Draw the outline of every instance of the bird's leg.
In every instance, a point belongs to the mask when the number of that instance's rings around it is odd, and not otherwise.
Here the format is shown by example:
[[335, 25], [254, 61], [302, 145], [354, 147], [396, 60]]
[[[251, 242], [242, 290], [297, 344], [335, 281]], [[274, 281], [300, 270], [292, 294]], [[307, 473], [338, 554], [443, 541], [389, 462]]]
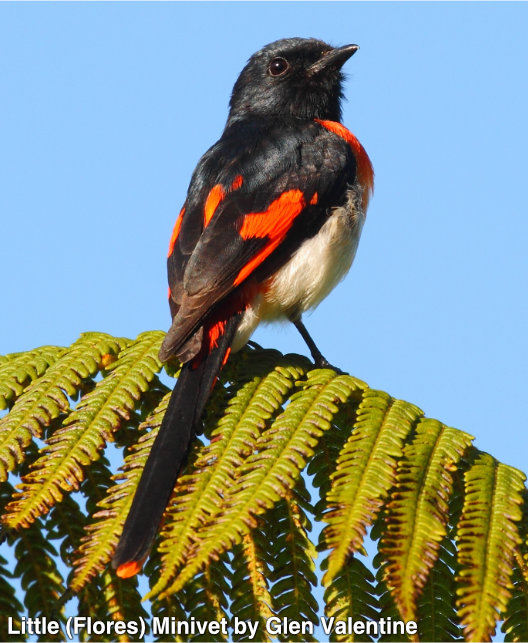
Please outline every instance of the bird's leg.
[[310, 351], [315, 364], [319, 368], [329, 368], [338, 372], [343, 372], [329, 363], [319, 350], [300, 318], [291, 320], [301, 335], [308, 347]]

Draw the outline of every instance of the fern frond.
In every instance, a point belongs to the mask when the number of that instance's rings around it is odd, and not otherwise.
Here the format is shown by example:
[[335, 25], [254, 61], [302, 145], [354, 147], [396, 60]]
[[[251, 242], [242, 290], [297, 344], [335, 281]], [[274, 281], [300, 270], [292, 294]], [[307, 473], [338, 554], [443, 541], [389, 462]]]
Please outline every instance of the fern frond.
[[125, 520], [132, 502], [133, 496], [149, 453], [160, 425], [170, 397], [169, 392], [157, 408], [140, 426], [138, 430], [141, 436], [135, 446], [131, 447], [123, 466], [123, 472], [113, 476], [115, 484], [108, 489], [107, 495], [98, 502], [98, 511], [93, 514], [93, 521], [86, 526], [86, 533], [83, 537], [74, 562], [75, 569], [71, 585], [72, 591], [78, 592], [96, 575], [102, 572], [110, 559], [115, 548]]
[[465, 499], [457, 531], [459, 573], [457, 577], [458, 614], [463, 625], [466, 640], [487, 641], [494, 634], [497, 620], [505, 613], [511, 594], [511, 578], [514, 553], [520, 542], [517, 523], [522, 517], [520, 507], [525, 477], [520, 471], [498, 462], [486, 453], [481, 453], [465, 475]]
[[142, 605], [140, 594], [137, 588], [137, 579], [133, 578], [123, 580], [118, 578], [109, 570], [105, 570], [80, 592], [78, 596], [79, 601], [77, 609], [78, 616], [88, 618], [93, 623], [99, 622], [104, 624], [104, 629], [90, 632], [83, 628], [77, 635], [81, 640], [106, 642], [111, 641], [143, 641], [145, 637], [140, 637], [142, 618], [148, 623], [149, 615]]
[[[270, 560], [272, 571], [270, 578], [273, 584], [270, 591], [273, 612], [279, 617], [299, 621], [309, 621], [318, 624], [318, 605], [313, 595], [313, 590], [317, 585], [315, 566], [316, 550], [307, 533], [312, 528], [303, 507], [309, 504], [309, 495], [301, 478], [299, 479], [295, 490], [286, 494], [267, 515], [273, 529], [270, 550]], [[278, 640], [305, 641], [315, 640], [310, 634], [301, 632], [297, 635], [293, 633], [278, 634]]]
[[266, 352], [259, 354], [257, 363], [254, 355], [249, 354], [247, 358], [250, 364], [249, 381], [239, 386], [213, 433], [211, 443], [202, 450], [194, 466], [195, 473], [181, 476], [177, 484], [172, 502], [167, 515], [166, 527], [162, 532], [163, 541], [161, 545], [163, 568], [159, 581], [149, 596], [161, 591], [172, 581], [178, 568], [185, 564], [197, 539], [196, 535], [202, 525], [210, 523], [220, 510], [229, 488], [233, 484], [234, 472], [256, 447], [257, 440], [268, 419], [275, 414], [295, 385], [295, 381], [304, 374], [305, 360], [293, 365], [285, 359], [277, 362], [277, 352]]
[[[201, 573], [196, 576], [189, 582], [184, 591], [186, 610], [200, 623], [219, 623], [223, 622], [227, 625], [229, 618], [227, 612], [227, 597], [229, 593], [230, 575], [226, 563], [225, 557], [221, 557], [214, 561]], [[209, 630], [202, 632], [198, 631], [187, 637], [187, 641], [228, 641], [228, 634], [225, 630], [213, 631]]]
[[463, 641], [462, 631], [459, 622], [455, 604], [455, 596], [456, 586], [455, 582], [456, 550], [451, 539], [446, 536], [438, 550], [438, 557], [430, 572], [424, 588], [417, 601], [417, 621], [419, 625], [419, 638], [423, 641]]
[[[378, 601], [375, 592], [375, 577], [359, 558], [350, 556], [334, 577], [332, 583], [325, 589], [325, 613], [327, 625], [331, 630], [329, 640], [346, 642], [351, 641], [375, 641], [375, 634], [372, 630], [366, 629], [364, 634], [351, 634], [348, 627], [339, 624], [339, 621], [348, 623], [347, 619], [351, 617], [353, 621], [362, 621], [369, 628], [369, 622], [376, 625], [380, 618]], [[328, 563], [328, 558], [324, 562], [325, 567]]]
[[0, 615], [4, 616], [0, 620], [0, 640], [5, 642], [10, 641], [20, 641], [20, 634], [15, 635], [9, 631], [7, 617], [12, 616], [14, 628], [20, 632], [20, 619], [19, 615], [23, 613], [23, 608], [16, 596], [12, 581], [13, 576], [7, 568], [7, 562], [4, 558], [0, 556]]
[[[242, 620], [248, 620], [257, 624], [257, 629], [254, 638], [259, 641], [271, 641], [266, 628], [266, 621], [273, 613], [270, 608], [271, 602], [268, 579], [271, 574], [267, 562], [268, 557], [269, 539], [261, 532], [262, 526], [259, 521], [256, 527], [244, 536], [241, 543], [234, 547], [231, 565], [233, 570], [230, 594], [233, 599], [230, 608], [232, 614]], [[232, 640], [240, 641], [246, 640], [247, 634], [235, 633]]]
[[24, 451], [34, 437], [40, 437], [44, 427], [60, 414], [68, 411], [70, 407], [68, 397], [73, 397], [81, 387], [85, 378], [92, 377], [103, 367], [105, 355], [119, 353], [125, 340], [119, 340], [103, 333], [85, 333], [52, 364], [39, 378], [34, 380], [17, 400], [8, 415], [0, 419], [0, 480], [5, 480], [8, 473], [24, 460]]
[[[185, 609], [183, 603], [183, 592], [172, 595], [162, 600], [154, 600], [151, 605], [151, 611], [153, 619], [157, 619], [158, 625], [155, 632], [151, 626], [151, 640], [158, 641], [164, 643], [169, 640], [179, 643], [187, 643], [188, 638], [183, 631], [180, 635], [177, 631], [169, 636], [169, 630], [165, 631], [166, 624], [170, 624], [172, 618], [179, 622], [184, 623], [188, 621], [189, 615]], [[149, 574], [149, 580], [153, 576]]]
[[65, 590], [63, 579], [57, 568], [54, 558], [57, 556], [57, 552], [44, 536], [45, 531], [40, 519], [26, 529], [22, 530], [16, 534], [15, 557], [17, 561], [13, 576], [20, 579], [22, 586], [25, 590], [24, 603], [29, 616], [44, 616], [52, 620], [65, 621], [63, 612], [57, 609], [58, 599], [64, 594]]
[[[103, 598], [107, 608], [103, 610], [114, 621], [120, 621], [125, 623], [138, 622], [140, 616], [146, 620], [149, 616], [141, 603], [141, 597], [137, 589], [137, 579], [133, 578], [123, 580], [117, 577], [110, 570], [106, 570], [102, 575]], [[126, 633], [121, 634], [117, 637], [113, 636], [112, 640], [126, 641], [135, 640], [133, 641], [142, 640], [138, 632], [132, 637]]]
[[[384, 619], [418, 621], [417, 640], [489, 640], [501, 618], [507, 641], [528, 639], [528, 499], [523, 474], [470, 447], [471, 436], [424, 417], [417, 407], [374, 390], [352, 377], [314, 369], [305, 358], [247, 347], [227, 363], [209, 400], [203, 424], [206, 446], [195, 440], [186, 469], [176, 484], [158, 542], [145, 569], [151, 588], [151, 615], [173, 617], [182, 622], [230, 621], [232, 632], [176, 633], [175, 640], [247, 640], [248, 635], [233, 632], [234, 619], [258, 621], [257, 639], [270, 640], [266, 620], [274, 616], [317, 622], [315, 550], [310, 522], [313, 516], [326, 522], [319, 547], [329, 553], [323, 564], [327, 624], [333, 640], [371, 640], [377, 633], [350, 634], [348, 619], [367, 624]], [[78, 613], [103, 621], [136, 621], [144, 612], [135, 580], [119, 581], [107, 567], [170, 396], [160, 380], [157, 352], [163, 333], [148, 332], [131, 341], [96, 333], [85, 334], [69, 348], [51, 347], [0, 357], [0, 406], [9, 410], [0, 420], [0, 480], [14, 470], [23, 484], [10, 504], [5, 525], [29, 527], [6, 533], [18, 561], [12, 575], [25, 593], [25, 607], [18, 604], [9, 569], [0, 565], [0, 638], [6, 634], [2, 615], [22, 613], [64, 621], [61, 604], [67, 600], [53, 542], [70, 572], [69, 587], [78, 594]], [[371, 526], [370, 538], [380, 541], [375, 580], [357, 555]], [[83, 640], [138, 640], [131, 631], [120, 634], [80, 634]], [[126, 457], [122, 472], [114, 476], [103, 449], [109, 457], [124, 450]], [[314, 511], [305, 487], [307, 470], [320, 496]], [[14, 491], [7, 481], [0, 488], [0, 514]], [[400, 632], [382, 635], [380, 641], [409, 640]], [[48, 441], [39, 456], [38, 445], [44, 437]], [[165, 641], [172, 633], [152, 633]], [[292, 633], [272, 638], [296, 640]], [[174, 363], [164, 369], [171, 376]], [[44, 521], [38, 516], [51, 509]]]
[[357, 394], [364, 385], [350, 376], [336, 374], [329, 370], [316, 370], [308, 372], [306, 381], [302, 383], [302, 389], [292, 396], [285, 410], [260, 437], [255, 444], [256, 452], [249, 456], [235, 473], [237, 479], [226, 489], [220, 512], [216, 513], [214, 522], [203, 526], [197, 539], [192, 559], [188, 561], [173, 585], [165, 592], [175, 591], [197, 572], [210, 557], [224, 551], [242, 538], [255, 523], [255, 516], [263, 513], [270, 508], [293, 487], [323, 432], [330, 428], [332, 418], [338, 410], [338, 403], [344, 404], [353, 394]]
[[40, 378], [51, 365], [64, 354], [67, 349], [55, 346], [44, 346], [27, 352], [5, 355], [0, 363], [0, 410], [8, 408], [34, 380]]
[[512, 595], [507, 608], [501, 630], [505, 635], [504, 640], [508, 642], [512, 641], [519, 642], [528, 641], [528, 575], [522, 556], [516, 551], [515, 562], [512, 577]]
[[48, 538], [51, 540], [56, 540], [60, 542], [59, 551], [61, 559], [66, 566], [71, 569], [74, 553], [80, 542], [83, 533], [83, 529], [86, 519], [77, 502], [67, 495], [61, 503], [54, 506], [46, 521], [46, 528], [48, 532]]
[[[376, 593], [378, 597], [378, 604], [381, 617], [386, 619], [390, 618], [392, 621], [401, 620], [401, 616], [395, 602], [392, 594], [385, 581], [385, 569], [387, 562], [378, 551], [373, 560], [373, 565], [376, 570], [375, 577], [377, 582], [376, 587]], [[383, 634], [378, 638], [379, 643], [392, 642], [405, 643], [411, 641], [410, 636], [405, 632], [398, 634], [390, 633]], [[373, 526], [371, 537], [379, 530], [383, 521], [381, 515]]]
[[522, 518], [519, 524], [519, 530], [523, 541], [520, 547], [516, 550], [512, 578], [512, 593], [501, 629], [505, 634], [505, 641], [528, 641], [528, 490], [524, 489], [523, 493]]
[[111, 374], [96, 384], [94, 389], [82, 398], [75, 409], [59, 429], [49, 438], [40, 458], [32, 466], [32, 471], [23, 477], [18, 492], [8, 507], [4, 522], [12, 528], [25, 527], [63, 498], [63, 491], [77, 490], [84, 477], [84, 468], [100, 457], [100, 452], [120, 425], [123, 419], [127, 420], [141, 396], [149, 388], [149, 384], [161, 367], [157, 355], [164, 333], [155, 331], [142, 334], [122, 352], [111, 366]]
[[[20, 617], [23, 613], [23, 607], [16, 596], [12, 581], [15, 575], [9, 570], [7, 560], [0, 556], [0, 641], [20, 641], [21, 634], [16, 635], [9, 632], [9, 627], [8, 617], [11, 616], [16, 630], [21, 631], [20, 626], [21, 621]], [[2, 513], [13, 491], [12, 486], [7, 482], [0, 485], [0, 514]], [[6, 540], [6, 534], [0, 532], [0, 546], [4, 544], [4, 540]], [[23, 636], [23, 640], [27, 640], [27, 636]]]
[[416, 601], [426, 583], [429, 573], [437, 558], [440, 544], [446, 535], [449, 515], [449, 500], [452, 494], [453, 476], [457, 464], [472, 441], [472, 437], [460, 431], [447, 427], [435, 420], [424, 419], [418, 423], [413, 441], [405, 446], [402, 460], [398, 464], [396, 486], [385, 509], [386, 530], [381, 540], [380, 551], [389, 563], [385, 567], [385, 581], [391, 590], [397, 606], [404, 620], [416, 620]]
[[335, 472], [331, 476], [332, 486], [327, 496], [328, 512], [322, 519], [329, 524], [323, 531], [322, 547], [331, 549], [327, 570], [322, 582], [328, 586], [349, 555], [362, 548], [363, 539], [369, 526], [374, 522], [395, 480], [397, 460], [401, 455], [403, 442], [423, 413], [415, 406], [400, 400], [394, 400], [385, 393], [368, 389], [365, 393], [357, 411], [357, 418], [354, 429], [339, 456]]

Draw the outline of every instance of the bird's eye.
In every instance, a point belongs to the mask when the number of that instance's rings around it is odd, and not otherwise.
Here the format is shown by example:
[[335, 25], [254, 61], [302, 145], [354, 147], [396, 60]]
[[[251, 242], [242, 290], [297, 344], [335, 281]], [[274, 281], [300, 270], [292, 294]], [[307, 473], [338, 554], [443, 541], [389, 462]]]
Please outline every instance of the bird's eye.
[[268, 71], [270, 75], [275, 77], [280, 76], [286, 73], [290, 66], [288, 62], [285, 58], [281, 57], [277, 57], [272, 59], [268, 66]]

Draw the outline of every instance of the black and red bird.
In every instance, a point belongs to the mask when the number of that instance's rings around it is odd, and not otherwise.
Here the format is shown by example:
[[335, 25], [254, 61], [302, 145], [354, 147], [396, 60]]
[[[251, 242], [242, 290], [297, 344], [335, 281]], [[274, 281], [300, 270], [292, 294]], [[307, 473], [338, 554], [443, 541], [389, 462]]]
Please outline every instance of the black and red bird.
[[359, 48], [355, 45], [333, 47], [317, 39], [290, 38], [271, 43], [252, 56], [234, 85], [227, 122], [221, 138], [201, 158], [192, 176], [185, 203], [177, 219], [169, 245], [168, 262], [169, 302], [173, 321], [161, 347], [160, 357], [163, 362], [175, 355], [183, 365], [158, 434], [146, 464], [112, 563], [122, 578], [137, 573], [148, 554], [176, 480], [183, 466], [216, 376], [232, 350], [243, 347], [260, 321], [290, 319], [304, 336], [318, 365], [326, 363], [301, 323], [301, 313], [318, 305], [348, 271], [354, 258], [373, 185], [373, 170], [367, 154], [355, 136], [341, 124], [342, 66]]

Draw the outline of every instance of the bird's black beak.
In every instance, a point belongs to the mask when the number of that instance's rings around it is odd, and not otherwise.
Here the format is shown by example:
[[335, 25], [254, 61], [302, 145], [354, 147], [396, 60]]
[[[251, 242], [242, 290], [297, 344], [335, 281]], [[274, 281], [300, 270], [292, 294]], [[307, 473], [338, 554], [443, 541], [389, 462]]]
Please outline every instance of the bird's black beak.
[[329, 51], [324, 53], [320, 59], [318, 60], [307, 69], [310, 76], [317, 74], [331, 68], [338, 69], [359, 49], [359, 45], [351, 44], [332, 49]]

